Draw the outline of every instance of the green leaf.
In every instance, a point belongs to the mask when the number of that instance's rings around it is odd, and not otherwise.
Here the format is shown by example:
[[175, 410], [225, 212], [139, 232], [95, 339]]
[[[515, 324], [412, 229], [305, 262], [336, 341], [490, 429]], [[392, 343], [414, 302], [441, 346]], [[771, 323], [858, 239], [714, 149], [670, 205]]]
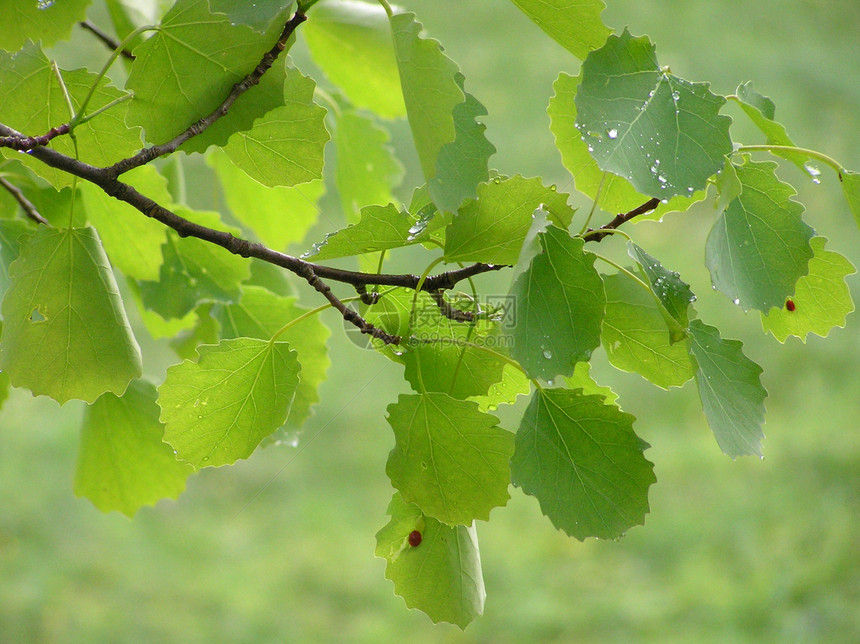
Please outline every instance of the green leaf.
[[357, 223], [361, 207], [368, 205], [383, 205], [394, 201], [391, 190], [400, 183], [404, 170], [389, 145], [389, 137], [387, 132], [374, 124], [372, 120], [349, 110], [343, 110], [336, 114], [336, 127], [334, 137], [337, 159], [335, 180], [346, 220], [351, 223]]
[[[697, 299], [690, 289], [688, 284], [682, 281], [679, 274], [668, 270], [657, 260], [631, 241], [628, 245], [628, 253], [641, 267], [653, 292], [660, 300], [667, 313], [680, 325], [680, 329], [685, 329], [688, 325], [690, 304]], [[676, 342], [683, 339], [683, 334], [677, 335], [673, 334], [674, 329], [670, 325], [671, 342]]]
[[567, 389], [581, 389], [584, 395], [597, 395], [602, 396], [605, 400], [606, 404], [614, 404], [618, 398], [617, 394], [608, 387], [599, 385], [590, 375], [591, 364], [588, 362], [577, 362], [573, 375], [564, 379], [567, 384]]
[[[409, 348], [404, 354], [406, 379], [417, 392], [442, 392], [458, 399], [486, 395], [492, 385], [501, 381], [506, 363], [504, 356], [484, 351], [481, 347], [497, 352], [504, 349], [506, 338], [497, 328], [494, 322], [483, 320], [476, 321], [473, 327], [468, 323], [453, 321], [442, 315], [438, 306], [428, 295], [422, 294], [417, 303], [416, 314], [412, 327]], [[460, 310], [473, 310], [467, 306]], [[464, 341], [477, 346], [467, 346]]]
[[290, 10], [293, 4], [292, 0], [259, 0], [249, 3], [245, 0], [208, 0], [212, 11], [226, 14], [232, 23], [248, 25], [256, 31], [262, 33], [268, 33], [273, 43], [279, 36], [289, 15]]
[[[530, 381], [521, 370], [511, 364], [506, 364], [503, 370], [502, 379], [489, 387], [486, 395], [469, 397], [468, 399], [477, 403], [480, 411], [493, 411], [501, 404], [514, 404], [518, 396], [528, 394], [530, 390]], [[577, 365], [589, 363], [577, 363]]]
[[395, 446], [389, 455], [386, 471], [394, 487], [400, 491], [405, 501], [416, 504], [425, 514], [447, 524], [470, 525], [474, 519], [489, 520], [489, 513], [493, 508], [505, 505], [510, 497], [507, 490], [510, 482], [509, 460], [513, 452], [513, 434], [499, 427], [497, 417], [479, 411], [476, 403], [454, 399], [446, 394], [430, 392], [417, 395], [400, 395], [396, 404], [389, 405], [387, 419], [395, 434]]
[[856, 222], [860, 227], [860, 173], [842, 170], [841, 175], [841, 182], [844, 195], [854, 216]]
[[620, 370], [637, 373], [656, 385], [665, 389], [674, 386], [680, 386], [692, 378], [694, 374], [685, 345], [679, 342], [671, 343], [663, 316], [653, 297], [638, 284], [623, 274], [603, 276], [606, 298], [606, 312], [603, 321], [602, 343], [611, 364]]
[[[68, 123], [71, 117], [62, 89], [48, 59], [38, 46], [31, 43], [15, 54], [0, 54], [0, 112], [3, 116], [3, 123], [27, 135], [40, 135], [61, 124]], [[94, 166], [109, 165], [136, 152], [140, 145], [140, 128], [127, 126], [125, 120], [127, 102], [115, 106], [74, 129], [78, 147], [69, 136], [58, 136], [51, 141], [50, 148]], [[91, 113], [126, 94], [108, 84], [107, 80], [82, 69], [71, 71], [60, 70], [73, 107], [77, 110], [94, 84], [96, 87], [86, 113]], [[58, 189], [72, 184], [72, 176], [62, 171], [48, 166], [29, 155], [7, 150], [6, 155], [22, 162]]]
[[576, 96], [577, 126], [601, 169], [627, 178], [640, 193], [666, 200], [676, 195], [690, 195], [706, 186], [707, 179], [723, 167], [725, 155], [733, 150], [728, 130], [731, 119], [718, 114], [726, 99], [710, 92], [706, 83], [692, 83], [663, 71], [657, 61], [654, 47], [646, 37], [633, 38], [627, 30], [619, 37], [610, 36], [602, 48], [589, 54], [582, 66], [582, 81]]
[[315, 81], [291, 68], [284, 87], [284, 105], [272, 110], [255, 121], [251, 130], [235, 132], [229, 139], [224, 149], [232, 161], [250, 176], [268, 187], [290, 186], [321, 178], [324, 159], [323, 154], [325, 144], [330, 139], [324, 123], [326, 110], [314, 103], [313, 97]]
[[164, 382], [159, 388], [160, 421], [165, 424], [164, 440], [173, 447], [179, 459], [187, 462], [196, 468], [231, 464], [250, 455], [263, 439], [283, 424], [286, 419], [299, 382], [300, 367], [295, 354], [286, 343], [246, 338], [223, 340], [217, 345], [198, 346], [199, 361], [187, 361], [169, 368]]
[[429, 181], [437, 173], [437, 159], [443, 146], [455, 140], [456, 131], [453, 113], [455, 106], [464, 102], [465, 96], [456, 80], [459, 70], [456, 64], [442, 53], [439, 41], [419, 36], [423, 26], [416, 21], [413, 13], [402, 13], [391, 16], [391, 28], [403, 97], [413, 137], [425, 178]]
[[602, 280], [593, 266], [595, 255], [583, 251], [583, 240], [571, 238], [564, 230], [550, 226], [538, 236], [542, 252], [533, 259], [527, 269], [515, 279], [511, 291], [515, 302], [516, 324], [512, 331], [513, 339], [511, 354], [524, 368], [530, 377], [550, 380], [559, 375], [571, 376], [576, 362], [588, 360], [593, 349], [599, 345], [602, 320], [606, 303]]
[[173, 138], [194, 122], [212, 112], [226, 97], [233, 85], [254, 69], [264, 54], [275, 42], [269, 37], [241, 24], [232, 24], [228, 16], [210, 11], [208, 0], [178, 0], [163, 17], [159, 30], [135, 49], [135, 59], [131, 66], [126, 87], [135, 93], [128, 111], [128, 122], [144, 127], [147, 140], [153, 143], [163, 143]]
[[[168, 231], [168, 238], [162, 248], [164, 262], [160, 269], [158, 281], [139, 281], [139, 288], [142, 302], [146, 308], [156, 312], [165, 319], [183, 318], [201, 302], [216, 301], [233, 301], [239, 298], [239, 285], [249, 277], [248, 260], [211, 243], [192, 237], [180, 238], [174, 231]], [[194, 211], [177, 206], [173, 211], [180, 216], [205, 226], [238, 234], [239, 230], [223, 225], [217, 212]]]
[[801, 220], [803, 206], [790, 198], [796, 193], [789, 184], [779, 181], [775, 174], [776, 162], [748, 162], [735, 168], [743, 190], [718, 218], [709, 235], [706, 245], [706, 261], [713, 285], [745, 310], [753, 308], [766, 312], [773, 306], [782, 306], [786, 298], [794, 292], [797, 280], [807, 273], [809, 261], [813, 254], [809, 241], [815, 231]]
[[189, 465], [178, 461], [171, 448], [162, 439], [164, 429], [160, 422], [155, 387], [146, 381], [133, 380], [122, 398], [106, 392], [87, 408], [84, 415], [74, 483], [74, 494], [87, 498], [102, 512], [119, 511], [131, 518], [143, 505], [152, 505], [162, 498], [177, 498], [185, 488], [187, 477], [194, 471]]
[[[326, 344], [331, 332], [316, 316], [304, 320], [280, 334], [277, 339], [288, 343], [291, 349], [295, 351], [301, 368], [300, 379], [287, 421], [292, 427], [300, 427], [310, 415], [312, 406], [319, 402], [318, 388], [326, 378], [330, 363]], [[222, 307], [218, 315], [221, 325], [223, 338], [249, 337], [268, 340], [285, 325], [310, 311], [295, 304], [296, 298], [276, 296], [262, 287], [246, 285], [242, 289], [242, 297], [238, 303]]]
[[310, 228], [316, 223], [319, 212], [318, 202], [326, 191], [322, 180], [316, 180], [300, 186], [268, 188], [250, 177], [240, 169], [220, 150], [212, 150], [207, 157], [207, 162], [216, 172], [222, 186], [225, 200], [236, 220], [251, 229], [264, 244], [278, 250], [286, 249], [288, 245], [302, 242]]
[[[482, 614], [486, 595], [483, 581], [477, 535], [474, 526], [447, 526], [430, 517], [425, 517], [417, 506], [405, 502], [399, 493], [395, 493], [388, 508], [392, 520], [377, 533], [376, 556], [387, 560], [385, 577], [394, 582], [395, 593], [403, 598], [407, 607], [421, 609], [435, 622], [452, 622], [464, 629], [473, 620]], [[422, 535], [420, 544], [414, 547], [408, 544], [409, 535], [416, 530]]]
[[795, 309], [789, 310], [784, 307], [771, 309], [766, 315], [762, 314], [762, 325], [765, 331], [769, 331], [783, 344], [790, 335], [796, 336], [806, 343], [807, 334], [811, 332], [823, 337], [827, 336], [832, 328], [845, 326], [845, 317], [855, 309], [845, 277], [856, 272], [854, 266], [843, 256], [837, 252], [825, 250], [826, 237], [814, 237], [809, 241], [815, 255], [809, 262], [809, 273], [798, 280], [794, 294], [791, 299]]
[[697, 386], [707, 420], [722, 451], [732, 458], [743, 455], [754, 454], [761, 456], [762, 425], [764, 421], [764, 400], [768, 394], [760, 382], [761, 367], [744, 355], [739, 341], [721, 339], [718, 330], [697, 320], [691, 320], [690, 327], [689, 351], [695, 361]]
[[[141, 280], [157, 281], [163, 260], [161, 246], [166, 242], [166, 229], [164, 225], [146, 216], [130, 205], [107, 195], [102, 189], [88, 182], [82, 182], [79, 186], [89, 222], [97, 228], [106, 252], [114, 266], [128, 277]], [[168, 208], [172, 200], [168, 192], [166, 179], [152, 166], [142, 166], [123, 175], [123, 181], [132, 185], [141, 193]]]
[[114, 277], [95, 230], [91, 228], [65, 230], [40, 227], [28, 240], [10, 269], [11, 284], [2, 303], [2, 314], [5, 324], [0, 350], [0, 369], [7, 371], [14, 386], [28, 388], [36, 395], [47, 395], [61, 403], [75, 397], [91, 403], [104, 392], [122, 394], [131, 379], [141, 376], [141, 354], [128, 322]]
[[642, 525], [649, 510], [648, 487], [656, 481], [652, 464], [642, 454], [647, 445], [632, 430], [633, 416], [622, 412], [614, 405], [605, 404], [603, 396], [582, 394], [581, 390], [543, 389], [535, 392], [516, 435], [516, 445], [511, 467], [513, 483], [525, 492], [538, 498], [542, 511], [557, 528], [580, 540], [590, 536], [601, 538], [618, 538], [634, 525]]
[[351, 0], [327, 0], [314, 6], [312, 18], [301, 28], [314, 61], [332, 82], [339, 87], [355, 106], [369, 109], [384, 118], [396, 118], [406, 115], [388, 19], [381, 5]]
[[569, 195], [555, 191], [555, 186], [545, 187], [539, 178], [523, 178], [520, 174], [506, 179], [498, 178], [477, 187], [477, 199], [466, 203], [454, 217], [446, 232], [445, 253], [446, 261], [477, 261], [500, 264], [516, 264], [525, 238], [532, 224], [534, 211], [540, 206], [547, 211], [553, 223], [564, 230], [569, 226], [575, 211], [568, 204]]
[[[636, 191], [632, 184], [623, 177], [602, 171], [592, 156], [576, 125], [577, 114], [575, 100], [581, 78], [561, 73], [553, 85], [555, 93], [549, 103], [550, 128], [555, 138], [555, 144], [562, 157], [562, 162], [572, 176], [577, 190], [587, 196], [606, 212], [615, 213], [628, 212], [649, 200], [648, 196]], [[692, 204], [705, 198], [706, 192], [702, 190], [689, 195], [674, 197], [659, 205], [648, 218], [659, 218], [668, 212], [687, 210]]]
[[455, 140], [442, 146], [437, 160], [435, 176], [428, 180], [429, 194], [440, 212], [455, 212], [465, 199], [476, 197], [476, 189], [479, 183], [489, 180], [488, 158], [496, 152], [495, 147], [487, 140], [484, 134], [487, 127], [476, 118], [487, 115], [486, 108], [473, 96], [464, 90], [464, 77], [458, 73], [456, 77], [457, 83], [464, 92], [466, 100], [453, 108], [453, 114], [455, 133]]
[[0, 50], [15, 51], [23, 47], [29, 38], [37, 37], [47, 47], [57, 41], [67, 39], [73, 26], [86, 18], [86, 9], [93, 0], [62, 0], [58, 2], [43, 2], [36, 0], [6, 0], [0, 4], [0, 24], [5, 26], [0, 32]]
[[603, 0], [514, 0], [512, 1], [548, 35], [578, 58], [583, 59], [593, 50], [601, 46], [612, 31], [602, 22], [601, 14], [605, 7]]
[[303, 258], [313, 258], [317, 260], [351, 256], [406, 246], [420, 241], [419, 237], [411, 234], [410, 230], [416, 223], [415, 217], [400, 210], [392, 204], [384, 206], [371, 205], [362, 208], [360, 221], [343, 229], [327, 234], [323, 241], [314, 245], [311, 250], [303, 254]]
[[[739, 85], [736, 91], [737, 101], [744, 112], [762, 133], [766, 135], [766, 143], [771, 145], [788, 146], [795, 146], [784, 126], [774, 120], [775, 110], [775, 105], [772, 100], [754, 90], [752, 82], [746, 82]], [[808, 166], [809, 156], [801, 153], [773, 150], [772, 154], [786, 159], [794, 163], [806, 172], [811, 174]]]
[[286, 60], [279, 59], [264, 75], [258, 84], [253, 86], [241, 95], [230, 108], [228, 112], [203, 131], [181, 145], [179, 149], [189, 153], [203, 153], [211, 146], [224, 147], [233, 133], [251, 129], [256, 119], [262, 117], [269, 112], [284, 105], [284, 85], [286, 81]]
[[197, 307], [193, 312], [195, 323], [191, 328], [183, 329], [174, 335], [169, 342], [170, 346], [181, 359], [194, 359], [197, 347], [202, 344], [216, 344], [221, 338], [219, 322], [213, 316], [212, 311], [214, 304], [206, 303]]

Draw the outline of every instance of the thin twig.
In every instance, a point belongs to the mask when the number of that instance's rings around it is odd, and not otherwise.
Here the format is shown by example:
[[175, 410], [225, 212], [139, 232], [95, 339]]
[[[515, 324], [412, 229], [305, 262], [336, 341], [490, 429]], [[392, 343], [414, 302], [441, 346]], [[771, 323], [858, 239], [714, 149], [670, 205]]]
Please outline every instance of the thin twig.
[[55, 137], [69, 133], [71, 127], [66, 123], [50, 129], [46, 134], [37, 136], [26, 136], [22, 134], [19, 136], [0, 136], [0, 147], [7, 147], [19, 151], [28, 151], [34, 148], [46, 145]]
[[452, 306], [444, 297], [444, 292], [440, 290], [430, 292], [430, 295], [439, 308], [442, 315], [447, 318], [457, 322], [471, 322], [475, 320], [475, 313], [471, 311], [463, 311]]
[[204, 131], [220, 118], [225, 115], [236, 100], [249, 89], [258, 84], [265, 73], [270, 69], [281, 53], [285, 50], [287, 42], [298, 26], [308, 18], [298, 9], [285, 26], [277, 42], [263, 57], [254, 70], [234, 85], [228, 95], [219, 106], [208, 115], [198, 120], [177, 136], [168, 142], [142, 149], [136, 154], [120, 161], [106, 169], [113, 179], [130, 170], [143, 165], [159, 157], [176, 151], [183, 143]]
[[647, 213], [657, 208], [661, 200], [657, 198], [653, 198], [629, 212], [619, 214], [609, 222], [598, 229], [590, 229], [583, 234], [583, 238], [587, 241], [600, 241], [611, 233], [606, 231], [617, 229], [621, 225], [639, 215]]
[[121, 48], [121, 43], [104, 32], [93, 23], [88, 20], [80, 21], [79, 25], [93, 34], [111, 50], [114, 51], [119, 50], [120, 54], [127, 59], [131, 60], [135, 60], [135, 55], [125, 48]]
[[0, 177], [0, 185], [8, 191], [15, 199], [19, 203], [27, 217], [39, 224], [50, 225], [48, 221], [40, 214], [34, 204], [28, 200], [24, 194], [15, 186], [2, 177]]

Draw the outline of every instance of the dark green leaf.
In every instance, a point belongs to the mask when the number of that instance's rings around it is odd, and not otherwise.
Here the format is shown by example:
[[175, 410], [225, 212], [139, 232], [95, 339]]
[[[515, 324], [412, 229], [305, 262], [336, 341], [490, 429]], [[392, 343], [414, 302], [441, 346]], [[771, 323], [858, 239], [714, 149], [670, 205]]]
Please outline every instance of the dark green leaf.
[[27, 388], [37, 395], [47, 395], [62, 403], [74, 398], [92, 402], [104, 392], [122, 394], [131, 379], [141, 376], [141, 354], [125, 314], [117, 285], [95, 229], [64, 229], [40, 227], [27, 241], [10, 269], [11, 284], [2, 303], [3, 335], [0, 345], [0, 369], [7, 371], [14, 386]]
[[846, 276], [855, 273], [854, 266], [842, 255], [833, 251], [825, 250], [826, 237], [814, 237], [809, 241], [815, 255], [809, 262], [809, 273], [798, 280], [794, 294], [790, 298], [794, 308], [789, 311], [785, 306], [772, 309], [766, 315], [762, 314], [762, 324], [764, 329], [771, 332], [780, 342], [785, 342], [789, 335], [799, 337], [804, 343], [809, 332], [826, 338], [832, 328], [845, 326], [845, 317], [855, 309], [850, 292], [845, 280]]
[[199, 361], [187, 361], [169, 368], [164, 382], [159, 388], [158, 404], [161, 408], [160, 420], [165, 424], [164, 440], [173, 447], [179, 459], [189, 463], [196, 468], [231, 464], [250, 455], [263, 439], [284, 423], [298, 385], [300, 368], [295, 354], [286, 343], [246, 338], [223, 340], [217, 345], [198, 346]]
[[678, 195], [688, 196], [705, 187], [707, 179], [722, 168], [725, 155], [731, 152], [732, 146], [728, 131], [730, 118], [718, 115], [725, 99], [710, 92], [706, 83], [692, 83], [674, 76], [661, 69], [655, 55], [655, 48], [646, 37], [634, 38], [626, 30], [620, 37], [610, 36], [602, 48], [589, 54], [582, 66], [582, 81], [576, 96], [577, 126], [601, 169], [626, 177], [642, 194], [665, 199]]
[[689, 350], [695, 361], [697, 386], [707, 420], [722, 451], [733, 458], [743, 455], [754, 454], [761, 456], [762, 425], [764, 421], [764, 400], [768, 394], [760, 382], [761, 368], [743, 354], [741, 341], [723, 340], [716, 328], [704, 324], [698, 320], [691, 320]]
[[[408, 607], [421, 609], [435, 622], [451, 622], [463, 628], [482, 613], [486, 596], [484, 586], [476, 531], [474, 526], [447, 526], [430, 517], [425, 517], [417, 506], [405, 502], [399, 493], [395, 493], [387, 511], [392, 520], [377, 533], [376, 556], [387, 560], [385, 577], [393, 581], [396, 594], [402, 597]], [[422, 535], [421, 543], [415, 548], [408, 543], [409, 535], [416, 530]]]
[[0, 300], [10, 284], [9, 268], [12, 263], [19, 256], [21, 244], [26, 242], [26, 238], [36, 230], [32, 225], [20, 220], [0, 220]]
[[476, 403], [455, 399], [443, 393], [424, 393], [419, 395], [400, 395], [397, 403], [388, 406], [388, 421], [395, 434], [395, 446], [388, 458], [386, 472], [405, 500], [418, 506], [424, 514], [447, 524], [470, 525], [474, 519], [489, 520], [489, 513], [495, 507], [504, 506], [510, 497], [507, 490], [510, 482], [509, 460], [513, 452], [513, 434], [499, 427], [497, 417], [479, 411]]
[[371, 205], [362, 208], [360, 221], [341, 230], [329, 233], [321, 243], [315, 244], [310, 251], [302, 255], [303, 258], [312, 258], [316, 260], [345, 257], [401, 247], [420, 242], [419, 238], [410, 233], [410, 229], [417, 222], [413, 216], [400, 210], [392, 204], [384, 206]]
[[525, 492], [538, 498], [543, 513], [560, 529], [580, 540], [590, 536], [601, 538], [618, 538], [633, 526], [643, 524], [648, 510], [648, 487], [656, 481], [652, 464], [643, 455], [644, 444], [632, 430], [633, 416], [622, 412], [614, 405], [605, 404], [605, 399], [598, 395], [583, 395], [582, 390], [544, 389], [535, 392], [516, 435], [516, 445], [511, 467], [513, 483]]
[[[678, 273], [668, 270], [657, 260], [631, 241], [628, 245], [628, 253], [641, 267], [653, 291], [657, 295], [666, 311], [680, 326], [680, 331], [688, 326], [689, 312], [689, 307], [696, 299], [688, 284], [682, 281]], [[670, 326], [673, 342], [683, 339], [683, 333], [679, 336], [674, 334], [675, 329]]]
[[714, 286], [746, 310], [753, 308], [766, 312], [773, 306], [782, 306], [786, 298], [794, 292], [797, 280], [807, 273], [809, 260], [813, 254], [808, 242], [815, 232], [801, 220], [803, 206], [790, 198], [796, 193], [789, 184], [779, 181], [774, 172], [777, 163], [771, 162], [756, 163], [748, 162], [735, 168], [742, 187], [742, 193], [731, 202], [715, 223], [709, 235], [706, 246], [706, 261]]
[[47, 2], [36, 0], [6, 0], [0, 4], [0, 25], [4, 25], [0, 32], [0, 50], [15, 51], [23, 47], [28, 37], [40, 39], [43, 45], [48, 46], [59, 40], [68, 39], [72, 26], [86, 18], [86, 10], [93, 0], [63, 0], [52, 2]]
[[162, 441], [164, 429], [160, 422], [155, 387], [146, 381], [134, 380], [121, 398], [109, 393], [104, 394], [85, 410], [74, 483], [74, 493], [87, 498], [104, 513], [116, 510], [131, 517], [144, 505], [152, 505], [162, 498], [177, 498], [185, 488], [186, 479], [194, 470], [188, 464], [179, 462], [169, 445]]
[[595, 255], [583, 252], [583, 240], [571, 238], [564, 230], [549, 225], [546, 231], [538, 234], [541, 251], [531, 262], [527, 269], [515, 279], [511, 292], [515, 300], [516, 324], [512, 331], [513, 339], [511, 354], [523, 366], [530, 377], [550, 380], [559, 375], [571, 376], [576, 362], [588, 360], [594, 348], [599, 345], [601, 326], [606, 301], [602, 281], [593, 266]]

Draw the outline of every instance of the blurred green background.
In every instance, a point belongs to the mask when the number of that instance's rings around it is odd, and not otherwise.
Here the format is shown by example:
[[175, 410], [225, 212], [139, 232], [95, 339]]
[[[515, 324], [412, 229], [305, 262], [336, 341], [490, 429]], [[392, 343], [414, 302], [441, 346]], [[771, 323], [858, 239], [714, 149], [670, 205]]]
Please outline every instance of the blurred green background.
[[[141, 510], [134, 520], [101, 513], [71, 492], [81, 405], [58, 405], [14, 391], [0, 415], [0, 642], [234, 641], [240, 642], [586, 642], [793, 642], [860, 641], [860, 327], [856, 314], [828, 337], [780, 344], [762, 333], [756, 314], [746, 315], [712, 290], [703, 263], [703, 243], [715, 213], [707, 206], [630, 228], [642, 245], [691, 282], [701, 316], [744, 343], [747, 354], [765, 368], [763, 379], [769, 391], [764, 458], [732, 461], [721, 454], [702, 416], [694, 386], [664, 392], [595, 358], [594, 376], [618, 391], [623, 409], [636, 415], [657, 474], [648, 521], [617, 542], [577, 542], [556, 531], [540, 512], [536, 501], [512, 489], [513, 499], [478, 528], [488, 597], [484, 616], [465, 630], [431, 623], [424, 614], [406, 609], [384, 576], [384, 561], [373, 557], [375, 531], [384, 524], [391, 489], [383, 468], [393, 441], [383, 410], [404, 388], [399, 367], [348, 342], [335, 315], [324, 316], [334, 331], [330, 346], [334, 361], [320, 404], [296, 446], [262, 448], [247, 462], [194, 475], [181, 499]], [[860, 169], [860, 45], [857, 38], [860, 4], [850, 0], [760, 0], [754, 3], [608, 0], [607, 25], [652, 36], [661, 63], [689, 80], [710, 80], [714, 91], [726, 94], [747, 79], [777, 103], [777, 114], [798, 144], [821, 149], [851, 168]], [[545, 110], [558, 71], [576, 72], [579, 64], [506, 1], [404, 0], [466, 74], [467, 86], [488, 108], [488, 136], [499, 152], [491, 161], [503, 173], [543, 176], [564, 191], [574, 188], [554, 148]], [[820, 186], [788, 166], [780, 173], [799, 187], [808, 222], [857, 264], [860, 259], [860, 236], [831, 173], [826, 170]], [[163, 344], [153, 344], [144, 369], [157, 382], [174, 359]], [[54, 54], [62, 61], [84, 55], [87, 36], [80, 34]], [[503, 425], [514, 430], [523, 404], [502, 411]], [[418, 182], [413, 153], [407, 149], [407, 188]], [[733, 135], [743, 142], [759, 142], [753, 130], [740, 126]], [[207, 197], [206, 177], [190, 184], [202, 203]], [[487, 290], [507, 288], [502, 275], [483, 283]], [[416, 270], [405, 256], [392, 262], [392, 269]], [[397, 144], [406, 144], [403, 124], [395, 126]], [[857, 276], [849, 278], [856, 301], [860, 295]], [[307, 69], [300, 43], [294, 58]]]

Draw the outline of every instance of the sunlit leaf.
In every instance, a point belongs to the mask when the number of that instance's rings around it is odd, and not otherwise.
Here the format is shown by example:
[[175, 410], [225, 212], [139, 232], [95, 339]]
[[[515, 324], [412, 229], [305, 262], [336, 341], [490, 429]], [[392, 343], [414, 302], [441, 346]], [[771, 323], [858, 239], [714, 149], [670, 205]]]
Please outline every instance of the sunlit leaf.
[[722, 451], [733, 458], [743, 455], [754, 454], [761, 456], [762, 425], [764, 421], [764, 400], [768, 394], [760, 382], [761, 367], [744, 355], [739, 341], [722, 339], [717, 329], [704, 324], [698, 320], [691, 320], [689, 350], [695, 361], [697, 386], [707, 420]]
[[0, 4], [0, 25], [4, 26], [0, 31], [0, 50], [15, 51], [23, 47], [28, 38], [39, 38], [44, 46], [48, 46], [59, 40], [67, 39], [73, 26], [86, 18], [86, 10], [93, 0], [64, 0], [49, 2], [34, 0], [6, 0]]
[[104, 394], [85, 410], [74, 483], [74, 493], [87, 498], [104, 513], [116, 510], [131, 517], [144, 505], [152, 505], [162, 498], [176, 498], [185, 489], [186, 479], [194, 471], [190, 465], [178, 461], [171, 447], [162, 441], [164, 429], [160, 422], [155, 387], [146, 381], [134, 380], [121, 398], [109, 393]]
[[[417, 506], [405, 502], [399, 493], [395, 493], [387, 511], [392, 518], [376, 535], [377, 544], [375, 554], [387, 561], [385, 577], [393, 581], [396, 594], [402, 597], [408, 607], [421, 609], [435, 622], [450, 622], [464, 628], [473, 620], [482, 614], [486, 595], [484, 587], [477, 536], [474, 526], [447, 526], [432, 518], [424, 516]], [[420, 545], [414, 546], [409, 545], [409, 537], [415, 530], [421, 535]]]
[[419, 238], [411, 234], [410, 230], [416, 223], [415, 217], [400, 210], [392, 204], [384, 206], [371, 205], [362, 208], [359, 222], [340, 230], [328, 233], [323, 241], [317, 244], [301, 257], [317, 260], [345, 257], [401, 247], [420, 242]]
[[544, 389], [535, 392], [516, 435], [516, 446], [511, 465], [513, 483], [525, 492], [538, 498], [542, 511], [556, 527], [581, 541], [587, 537], [618, 538], [633, 526], [643, 524], [648, 510], [648, 488], [656, 481], [652, 464], [642, 454], [647, 445], [632, 430], [633, 416], [622, 412], [614, 405], [606, 404], [603, 395], [583, 395], [582, 390]]
[[794, 292], [797, 280], [808, 272], [807, 265], [813, 254], [808, 242], [815, 231], [801, 220], [803, 206], [790, 198], [796, 193], [789, 184], [779, 181], [774, 172], [777, 163], [771, 162], [756, 163], [748, 162], [735, 168], [742, 187], [742, 192], [717, 219], [709, 235], [706, 245], [706, 263], [710, 271], [713, 285], [746, 310], [753, 308], [766, 312], [773, 306], [782, 306], [786, 298]]
[[510, 483], [509, 461], [513, 451], [513, 434], [499, 427], [497, 417], [479, 411], [476, 403], [454, 399], [446, 394], [433, 392], [416, 395], [400, 395], [397, 403], [388, 406], [388, 421], [395, 434], [395, 446], [389, 455], [386, 472], [405, 500], [418, 506], [423, 513], [447, 524], [470, 525], [474, 519], [488, 520], [492, 508], [505, 505], [510, 497], [507, 490]]
[[860, 173], [855, 172], [843, 171], [841, 174], [841, 182], [844, 195], [847, 201], [857, 223], [860, 227]]
[[640, 193], [666, 200], [676, 195], [690, 195], [705, 187], [707, 179], [722, 168], [725, 155], [731, 152], [732, 146], [728, 133], [730, 118], [718, 114], [726, 99], [710, 92], [706, 83], [691, 83], [664, 71], [657, 62], [655, 48], [646, 37], [633, 38], [626, 30], [621, 36], [610, 36], [602, 48], [589, 54], [582, 66], [582, 81], [576, 95], [577, 120], [576, 125], [601, 169], [627, 178]]
[[612, 31], [602, 22], [601, 14], [605, 7], [603, 0], [513, 0], [513, 2], [547, 34], [577, 57], [583, 59], [593, 50], [601, 46]]
[[47, 395], [62, 403], [74, 397], [91, 403], [104, 392], [122, 394], [130, 380], [141, 375], [141, 354], [125, 314], [117, 285], [95, 229], [89, 228], [64, 230], [40, 227], [21, 249], [20, 254], [10, 268], [11, 284], [2, 303], [3, 336], [0, 340], [0, 369], [7, 371], [14, 386], [27, 388], [37, 395]]
[[785, 342], [789, 336], [797, 336], [805, 343], [809, 332], [826, 338], [832, 328], [845, 326], [845, 317], [855, 309], [845, 277], [856, 272], [854, 266], [842, 255], [833, 251], [825, 250], [826, 237], [814, 237], [809, 241], [815, 255], [809, 262], [809, 273], [798, 280], [794, 294], [790, 297], [791, 305], [771, 309], [766, 315], [762, 314], [762, 324], [764, 329], [771, 332], [780, 342]]
[[204, 345], [198, 348], [199, 361], [187, 361], [169, 368], [164, 382], [159, 388], [158, 404], [161, 408], [160, 421], [165, 424], [164, 440], [173, 447], [179, 459], [189, 463], [196, 468], [229, 464], [249, 456], [263, 439], [284, 423], [298, 385], [300, 368], [295, 354], [286, 343], [246, 338], [223, 340], [217, 345]]

